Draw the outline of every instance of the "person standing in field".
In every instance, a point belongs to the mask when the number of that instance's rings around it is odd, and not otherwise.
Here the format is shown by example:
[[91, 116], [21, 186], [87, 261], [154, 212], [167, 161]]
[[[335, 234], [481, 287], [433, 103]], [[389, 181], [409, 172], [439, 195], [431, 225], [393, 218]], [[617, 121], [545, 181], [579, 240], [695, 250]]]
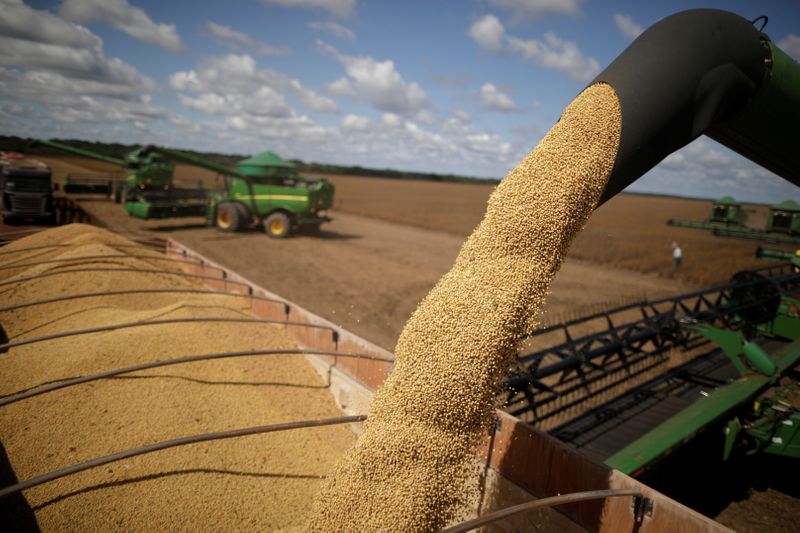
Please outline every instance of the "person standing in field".
[[672, 242], [673, 256], [673, 266], [676, 271], [681, 265], [682, 261], [682, 250], [675, 241]]

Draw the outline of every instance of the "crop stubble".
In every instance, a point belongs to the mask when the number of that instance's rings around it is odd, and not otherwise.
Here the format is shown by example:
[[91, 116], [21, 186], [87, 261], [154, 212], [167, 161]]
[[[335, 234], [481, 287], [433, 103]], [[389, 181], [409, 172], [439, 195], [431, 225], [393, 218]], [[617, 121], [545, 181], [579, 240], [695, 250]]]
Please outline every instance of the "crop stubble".
[[364, 432], [324, 484], [311, 518], [310, 529], [322, 531], [425, 531], [442, 528], [464, 505], [472, 484], [471, 459], [474, 448], [491, 425], [498, 383], [513, 359], [518, 338], [535, 325], [551, 281], [560, 266], [570, 242], [586, 222], [604, 188], [614, 162], [620, 134], [620, 108], [612, 87], [599, 83], [588, 88], [573, 101], [541, 143], [506, 177], [490, 198], [484, 219], [465, 243], [452, 269], [443, 277], [412, 315], [396, 344], [396, 367], [373, 401]]

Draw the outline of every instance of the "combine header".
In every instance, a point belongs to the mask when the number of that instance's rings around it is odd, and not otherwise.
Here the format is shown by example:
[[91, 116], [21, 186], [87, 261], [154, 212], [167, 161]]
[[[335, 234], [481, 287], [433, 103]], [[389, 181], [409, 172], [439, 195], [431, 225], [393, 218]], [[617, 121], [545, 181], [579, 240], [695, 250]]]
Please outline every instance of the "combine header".
[[[726, 285], [669, 298], [632, 304], [539, 330], [532, 339], [560, 333], [565, 340], [547, 348], [519, 355], [518, 365], [505, 383], [507, 389], [506, 410], [611, 466], [631, 475], [640, 473], [709, 427], [718, 427], [720, 452], [727, 458], [736, 446], [800, 458], [800, 383], [794, 373], [800, 359], [800, 272], [794, 265], [784, 264], [740, 272]], [[597, 332], [600, 323], [607, 327]]]
[[763, 259], [781, 262], [789, 262], [799, 268], [800, 268], [800, 249], [794, 251], [790, 251], [772, 248], [758, 247], [755, 256]]

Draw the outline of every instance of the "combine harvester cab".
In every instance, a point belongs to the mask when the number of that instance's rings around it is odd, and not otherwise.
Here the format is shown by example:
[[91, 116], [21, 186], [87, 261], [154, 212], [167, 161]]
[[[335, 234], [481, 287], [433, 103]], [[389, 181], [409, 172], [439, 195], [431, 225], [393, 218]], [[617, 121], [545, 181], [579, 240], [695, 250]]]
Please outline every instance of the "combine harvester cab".
[[712, 204], [710, 212], [709, 222], [718, 224], [738, 226], [743, 226], [747, 219], [747, 212], [740, 203], [730, 196], [725, 196]]
[[787, 200], [779, 204], [772, 206], [770, 212], [767, 223], [767, 232], [779, 232], [800, 237], [800, 204], [791, 200]]

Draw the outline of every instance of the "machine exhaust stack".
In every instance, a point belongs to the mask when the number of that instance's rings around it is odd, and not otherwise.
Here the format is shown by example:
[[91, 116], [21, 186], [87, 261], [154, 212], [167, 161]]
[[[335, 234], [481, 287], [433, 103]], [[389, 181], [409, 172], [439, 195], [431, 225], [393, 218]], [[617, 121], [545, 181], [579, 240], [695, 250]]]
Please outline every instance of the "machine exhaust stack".
[[800, 119], [800, 65], [775, 46], [753, 23], [733, 13], [711, 9], [698, 9], [681, 12], [659, 21], [642, 34], [591, 83], [609, 83], [618, 95], [622, 113], [622, 133], [615, 165], [600, 203], [610, 199], [670, 154], [705, 134], [795, 184], [800, 186], [800, 154], [793, 142]]

